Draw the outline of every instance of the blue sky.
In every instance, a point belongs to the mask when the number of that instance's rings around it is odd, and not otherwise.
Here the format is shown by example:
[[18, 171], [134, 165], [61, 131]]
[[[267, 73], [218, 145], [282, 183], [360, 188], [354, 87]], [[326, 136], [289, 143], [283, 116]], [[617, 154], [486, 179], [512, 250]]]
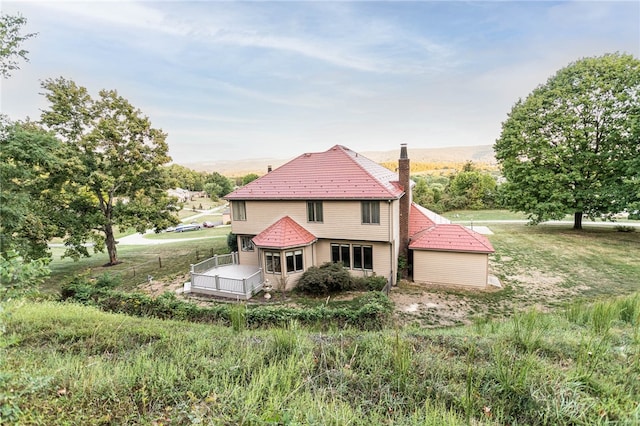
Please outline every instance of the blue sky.
[[88, 88], [94, 96], [101, 88], [115, 89], [168, 134], [170, 153], [176, 163], [262, 158], [287, 158], [309, 151], [321, 151], [339, 143], [357, 151], [394, 150], [402, 143], [419, 148], [492, 144], [499, 135], [501, 125], [516, 100], [527, 95], [559, 69], [580, 58], [618, 51], [640, 56], [640, 2], [587, 1], [573, 2], [523, 1], [310, 2], [124, 1], [46, 2], [2, 0], [2, 13], [21, 13], [28, 21], [27, 31], [39, 34], [25, 44], [31, 58], [10, 79], [2, 81], [1, 111], [14, 119], [37, 118], [47, 105], [40, 87], [41, 80], [62, 76]]

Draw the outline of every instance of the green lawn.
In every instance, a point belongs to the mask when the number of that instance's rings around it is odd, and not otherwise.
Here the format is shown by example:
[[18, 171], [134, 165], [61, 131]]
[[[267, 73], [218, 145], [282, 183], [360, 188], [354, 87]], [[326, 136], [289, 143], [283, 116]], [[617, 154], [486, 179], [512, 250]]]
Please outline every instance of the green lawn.
[[443, 216], [455, 222], [477, 220], [475, 221], [490, 220], [526, 220], [527, 218], [525, 214], [511, 212], [507, 210], [500, 210], [497, 209], [493, 210], [456, 210], [443, 213]]
[[187, 274], [190, 269], [190, 265], [219, 253], [224, 253], [228, 252], [226, 239], [229, 229], [219, 228], [215, 228], [204, 231], [194, 231], [189, 233], [179, 234], [185, 237], [201, 232], [209, 232], [209, 238], [146, 246], [118, 246], [118, 256], [122, 263], [114, 266], [103, 266], [109, 261], [106, 253], [98, 253], [89, 258], [82, 258], [76, 262], [69, 258], [61, 259], [64, 249], [60, 248], [52, 248], [53, 258], [51, 264], [52, 274], [45, 284], [44, 288], [45, 292], [57, 292], [63, 283], [79, 273], [88, 273], [92, 276], [98, 276], [106, 273], [121, 276], [123, 289], [131, 289], [147, 281], [148, 275], [152, 275], [156, 281], [170, 281], [181, 275]]

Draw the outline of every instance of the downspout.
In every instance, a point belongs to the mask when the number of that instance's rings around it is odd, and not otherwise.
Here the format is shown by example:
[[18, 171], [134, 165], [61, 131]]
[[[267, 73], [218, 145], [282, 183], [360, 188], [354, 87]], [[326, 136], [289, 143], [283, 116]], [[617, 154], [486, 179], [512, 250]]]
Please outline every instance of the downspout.
[[388, 202], [388, 215], [389, 219], [388, 224], [388, 239], [390, 251], [390, 264], [391, 268], [390, 279], [390, 283], [392, 286], [396, 284], [394, 279], [395, 275], [394, 274], [395, 270], [394, 263], [394, 250], [392, 234], [393, 218], [393, 209], [391, 208], [392, 202], [391, 200], [387, 200]]

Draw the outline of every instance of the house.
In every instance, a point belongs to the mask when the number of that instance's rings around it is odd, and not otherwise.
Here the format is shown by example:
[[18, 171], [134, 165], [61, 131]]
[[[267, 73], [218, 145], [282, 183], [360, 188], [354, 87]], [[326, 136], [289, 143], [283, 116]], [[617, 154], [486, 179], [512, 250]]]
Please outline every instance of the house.
[[374, 274], [385, 277], [394, 285], [398, 274], [399, 258], [408, 259], [408, 271], [400, 271], [400, 276], [412, 272], [414, 281], [438, 284], [448, 284], [481, 287], [487, 283], [488, 255], [494, 249], [485, 237], [458, 225], [450, 224], [448, 220], [412, 202], [409, 160], [406, 145], [402, 144], [397, 174], [343, 146], [337, 145], [323, 152], [305, 153], [224, 197], [230, 202], [232, 231], [238, 238], [238, 260], [240, 265], [251, 265], [261, 270], [264, 279], [276, 288], [292, 289], [307, 268], [329, 262], [341, 262], [355, 275]]

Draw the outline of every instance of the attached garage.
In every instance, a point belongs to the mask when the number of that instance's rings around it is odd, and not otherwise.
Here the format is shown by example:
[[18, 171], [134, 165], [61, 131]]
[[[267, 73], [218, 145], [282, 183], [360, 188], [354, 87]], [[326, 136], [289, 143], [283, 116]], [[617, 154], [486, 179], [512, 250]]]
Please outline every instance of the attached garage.
[[495, 251], [486, 237], [471, 230], [461, 225], [453, 224], [439, 224], [431, 227], [413, 236], [409, 246], [412, 251], [413, 263], [413, 278], [414, 282], [429, 284], [475, 288], [486, 288], [488, 281], [488, 256]]

